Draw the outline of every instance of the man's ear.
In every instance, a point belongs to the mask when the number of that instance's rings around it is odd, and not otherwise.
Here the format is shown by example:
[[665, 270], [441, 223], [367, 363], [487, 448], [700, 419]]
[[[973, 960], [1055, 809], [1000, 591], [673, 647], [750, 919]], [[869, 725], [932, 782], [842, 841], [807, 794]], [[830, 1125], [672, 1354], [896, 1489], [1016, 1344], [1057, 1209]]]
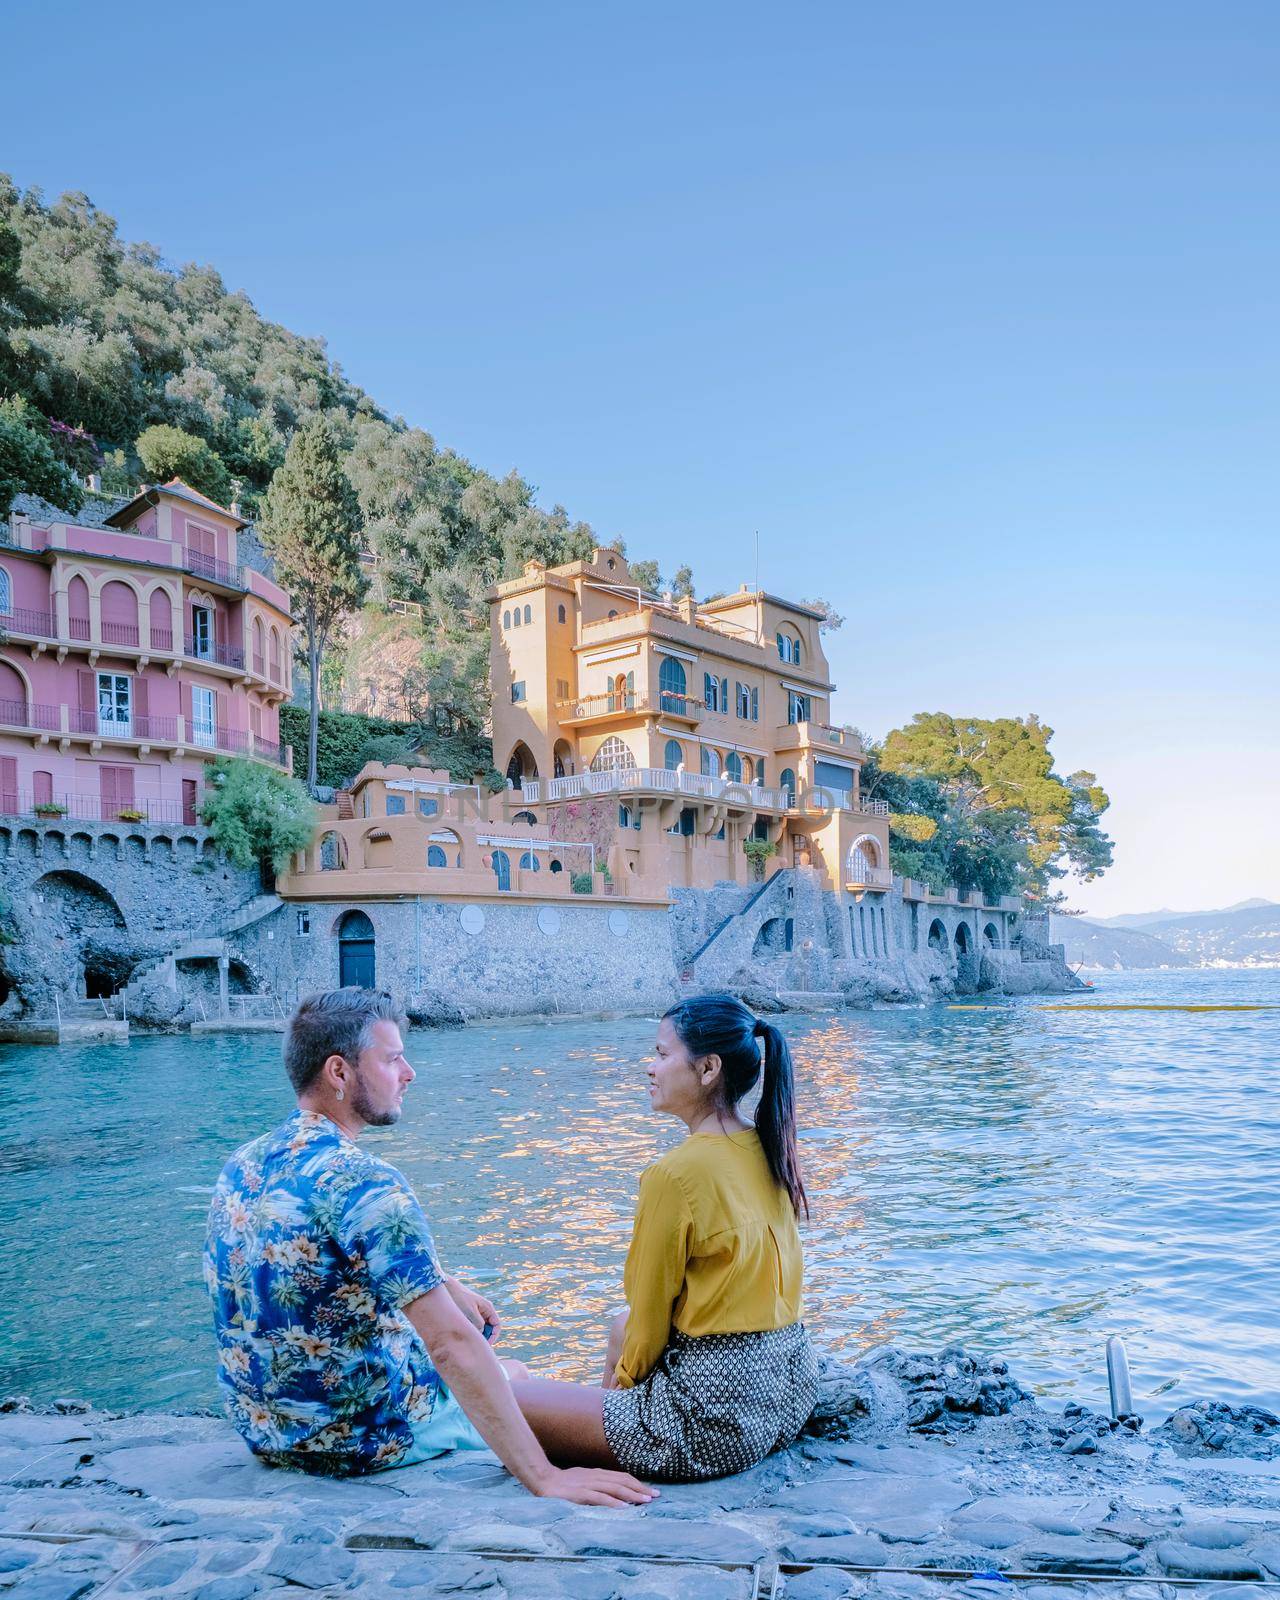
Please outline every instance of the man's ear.
[[354, 1073], [350, 1063], [343, 1056], [335, 1053], [326, 1058], [321, 1070], [321, 1076], [331, 1093], [348, 1088], [354, 1080]]

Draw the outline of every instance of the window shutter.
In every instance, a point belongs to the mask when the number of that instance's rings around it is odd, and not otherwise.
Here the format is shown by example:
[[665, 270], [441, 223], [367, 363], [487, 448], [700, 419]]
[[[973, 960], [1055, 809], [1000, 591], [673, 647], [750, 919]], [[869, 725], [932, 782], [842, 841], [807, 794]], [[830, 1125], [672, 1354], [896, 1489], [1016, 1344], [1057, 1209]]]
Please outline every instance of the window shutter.
[[77, 673], [79, 710], [91, 714], [95, 713], [97, 708], [97, 690], [96, 673], [86, 670], [79, 670]]
[[759, 692], [758, 687], [751, 688], [751, 721], [759, 721]]
[[117, 781], [117, 793], [121, 807], [132, 807], [135, 801], [134, 784], [134, 768], [130, 766], [116, 767]]
[[190, 683], [184, 680], [179, 680], [180, 698], [180, 713], [186, 720], [188, 736], [190, 735], [193, 712], [192, 707], [192, 692]]
[[117, 785], [117, 767], [103, 764], [100, 768], [100, 801], [103, 821], [111, 818], [119, 808]]
[[130, 679], [131, 695], [131, 713], [136, 718], [149, 718], [149, 684], [145, 676], [139, 674]]
[[729, 681], [727, 677], [720, 679], [720, 709], [727, 714], [729, 707], [728, 687]]
[[[36, 805], [52, 803], [53, 795], [53, 784], [52, 773], [48, 771], [34, 771], [33, 776], [33, 800]], [[2, 779], [0, 779], [0, 790], [6, 787]]]
[[226, 697], [224, 693], [218, 692], [214, 695], [215, 707], [215, 721], [219, 738], [226, 726]]
[[12, 814], [16, 812], [18, 804], [17, 791], [17, 763], [15, 757], [0, 756], [0, 811]]

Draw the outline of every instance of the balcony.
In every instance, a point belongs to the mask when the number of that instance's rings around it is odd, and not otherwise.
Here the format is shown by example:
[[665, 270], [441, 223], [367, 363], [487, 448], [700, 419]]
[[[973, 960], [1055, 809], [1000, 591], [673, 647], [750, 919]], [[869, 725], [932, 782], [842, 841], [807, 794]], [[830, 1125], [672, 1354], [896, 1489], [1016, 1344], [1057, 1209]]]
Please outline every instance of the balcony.
[[0, 817], [29, 819], [54, 825], [63, 821], [85, 822], [141, 821], [156, 824], [198, 825], [195, 809], [185, 807], [180, 799], [164, 800], [144, 798], [106, 803], [97, 795], [57, 794], [38, 801], [30, 791], [0, 791]]
[[556, 708], [561, 724], [599, 723], [607, 719], [640, 716], [662, 716], [673, 717], [693, 724], [700, 720], [704, 711], [702, 701], [686, 694], [660, 692], [655, 696], [612, 692], [556, 702]]
[[855, 733], [847, 729], [809, 721], [784, 723], [775, 730], [775, 740], [777, 749], [797, 749], [803, 747], [838, 750], [849, 756], [861, 756], [863, 752], [859, 739]]
[[229, 588], [243, 591], [249, 587], [245, 577], [245, 570], [240, 564], [229, 564], [187, 547], [182, 547], [183, 565], [186, 571], [193, 575]]
[[861, 892], [869, 889], [886, 891], [892, 888], [892, 869], [870, 865], [857, 859], [863, 853], [855, 850], [846, 866], [845, 880], [848, 891]]
[[245, 651], [241, 648], [186, 634], [184, 641], [184, 654], [187, 659], [207, 662], [242, 672], [245, 667]]
[[135, 745], [162, 745], [252, 757], [278, 766], [288, 766], [288, 749], [283, 742], [246, 730], [189, 722], [184, 717], [131, 715], [124, 717], [105, 717], [98, 711], [18, 700], [0, 700], [0, 728], [40, 735], [39, 742], [74, 739]]

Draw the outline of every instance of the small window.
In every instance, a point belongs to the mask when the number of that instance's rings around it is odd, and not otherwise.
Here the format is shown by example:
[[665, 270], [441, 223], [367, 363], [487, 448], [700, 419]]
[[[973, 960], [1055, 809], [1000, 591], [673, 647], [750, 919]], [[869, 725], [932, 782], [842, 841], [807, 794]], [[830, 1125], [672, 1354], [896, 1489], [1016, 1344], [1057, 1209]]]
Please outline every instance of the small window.
[[8, 572], [0, 566], [0, 615], [8, 615], [12, 609], [12, 586]]
[[531, 827], [535, 827], [538, 823], [536, 817], [531, 811], [523, 810], [516, 813], [513, 818], [513, 822], [525, 824]]
[[679, 742], [674, 740], [668, 740], [665, 746], [664, 755], [664, 765], [666, 770], [673, 771], [677, 770], [683, 765], [684, 759], [683, 749]]
[[518, 627], [521, 625], [521, 613], [519, 608], [517, 607], [512, 614], [513, 626]]
[[608, 613], [608, 620], [617, 619], [618, 613], [616, 609], [611, 609]]
[[503, 612], [502, 626], [506, 629], [511, 627], [511, 613], [509, 609]]
[[443, 868], [447, 866], [447, 858], [444, 850], [439, 844], [429, 844], [427, 852], [427, 865], [428, 869]]
[[563, 866], [561, 862], [558, 858], [552, 858], [549, 869], [552, 874], [557, 874], [563, 871]]
[[511, 697], [512, 703], [524, 703], [526, 700], [526, 686], [524, 681], [512, 682], [511, 689]]
[[520, 856], [519, 865], [521, 870], [536, 872], [541, 871], [541, 865], [536, 854], [531, 851], [526, 851]]
[[731, 752], [728, 756], [725, 763], [725, 774], [729, 780], [735, 783], [741, 783], [743, 778], [743, 766], [741, 756], [736, 752]]
[[559, 604], [557, 608], [557, 619], [559, 623], [565, 623], [567, 619], [566, 608], [564, 604]]
[[566, 702], [570, 699], [570, 688], [568, 680], [556, 679], [556, 685], [557, 701]]
[[388, 794], [386, 798], [386, 816], [393, 816], [404, 815], [406, 811], [406, 804], [405, 799], [402, 795]]
[[640, 812], [625, 804], [619, 804], [618, 828], [639, 831], [641, 827]]
[[530, 604], [525, 604], [523, 612], [523, 619], [525, 624], [530, 624], [532, 619], [532, 613]]
[[720, 842], [726, 839], [726, 826], [722, 823], [720, 827], [713, 837]]
[[607, 562], [607, 567], [610, 572], [615, 571], [616, 563], [613, 558], [609, 558]]
[[811, 719], [811, 698], [795, 691], [789, 691], [788, 704], [788, 723], [793, 724], [808, 723]]
[[721, 759], [719, 753], [712, 748], [704, 746], [701, 752], [701, 775], [719, 778], [721, 774]]
[[296, 924], [297, 935], [301, 937], [309, 937], [311, 932], [310, 916], [308, 911], [297, 911]]
[[439, 803], [436, 799], [423, 796], [419, 796], [417, 804], [417, 809], [419, 814], [424, 817], [431, 817], [437, 815], [439, 811]]
[[740, 719], [749, 720], [751, 704], [751, 692], [750, 687], [738, 681], [735, 686], [736, 692], [736, 714]]

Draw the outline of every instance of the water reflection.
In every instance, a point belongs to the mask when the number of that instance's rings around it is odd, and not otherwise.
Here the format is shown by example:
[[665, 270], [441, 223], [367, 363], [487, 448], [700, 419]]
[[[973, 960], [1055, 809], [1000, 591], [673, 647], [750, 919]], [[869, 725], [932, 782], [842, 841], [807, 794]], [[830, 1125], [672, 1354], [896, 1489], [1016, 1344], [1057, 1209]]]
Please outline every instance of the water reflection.
[[[1002, 1351], [1048, 1394], [1104, 1402], [1103, 1339], [1124, 1333], [1144, 1407], [1154, 1416], [1198, 1392], [1280, 1399], [1272, 1330], [1280, 1313], [1280, 1189], [1272, 1076], [1276, 1016], [1048, 1013], [1023, 1003], [1001, 1012], [897, 1011], [784, 1020], [800, 1063], [803, 1151], [815, 1215], [807, 1230], [808, 1318], [823, 1341], [853, 1352], [889, 1338], [927, 1346], [958, 1338]], [[0, 1050], [0, 1083], [9, 1113], [0, 1135], [0, 1391], [87, 1395], [107, 1405], [207, 1404], [215, 1397], [198, 1255], [209, 1186], [228, 1150], [283, 1117], [289, 1106], [275, 1038], [157, 1040], [79, 1051]], [[411, 1037], [410, 1056], [419, 1074], [398, 1127], [369, 1135], [371, 1145], [408, 1172], [429, 1212], [443, 1258], [500, 1302], [511, 1347], [546, 1371], [595, 1378], [603, 1349], [603, 1324], [617, 1307], [638, 1174], [681, 1130], [650, 1112], [643, 1074], [652, 1022], [489, 1028]], [[1277, 999], [1277, 975], [1172, 974], [1112, 982], [1107, 998], [1158, 997]]]

